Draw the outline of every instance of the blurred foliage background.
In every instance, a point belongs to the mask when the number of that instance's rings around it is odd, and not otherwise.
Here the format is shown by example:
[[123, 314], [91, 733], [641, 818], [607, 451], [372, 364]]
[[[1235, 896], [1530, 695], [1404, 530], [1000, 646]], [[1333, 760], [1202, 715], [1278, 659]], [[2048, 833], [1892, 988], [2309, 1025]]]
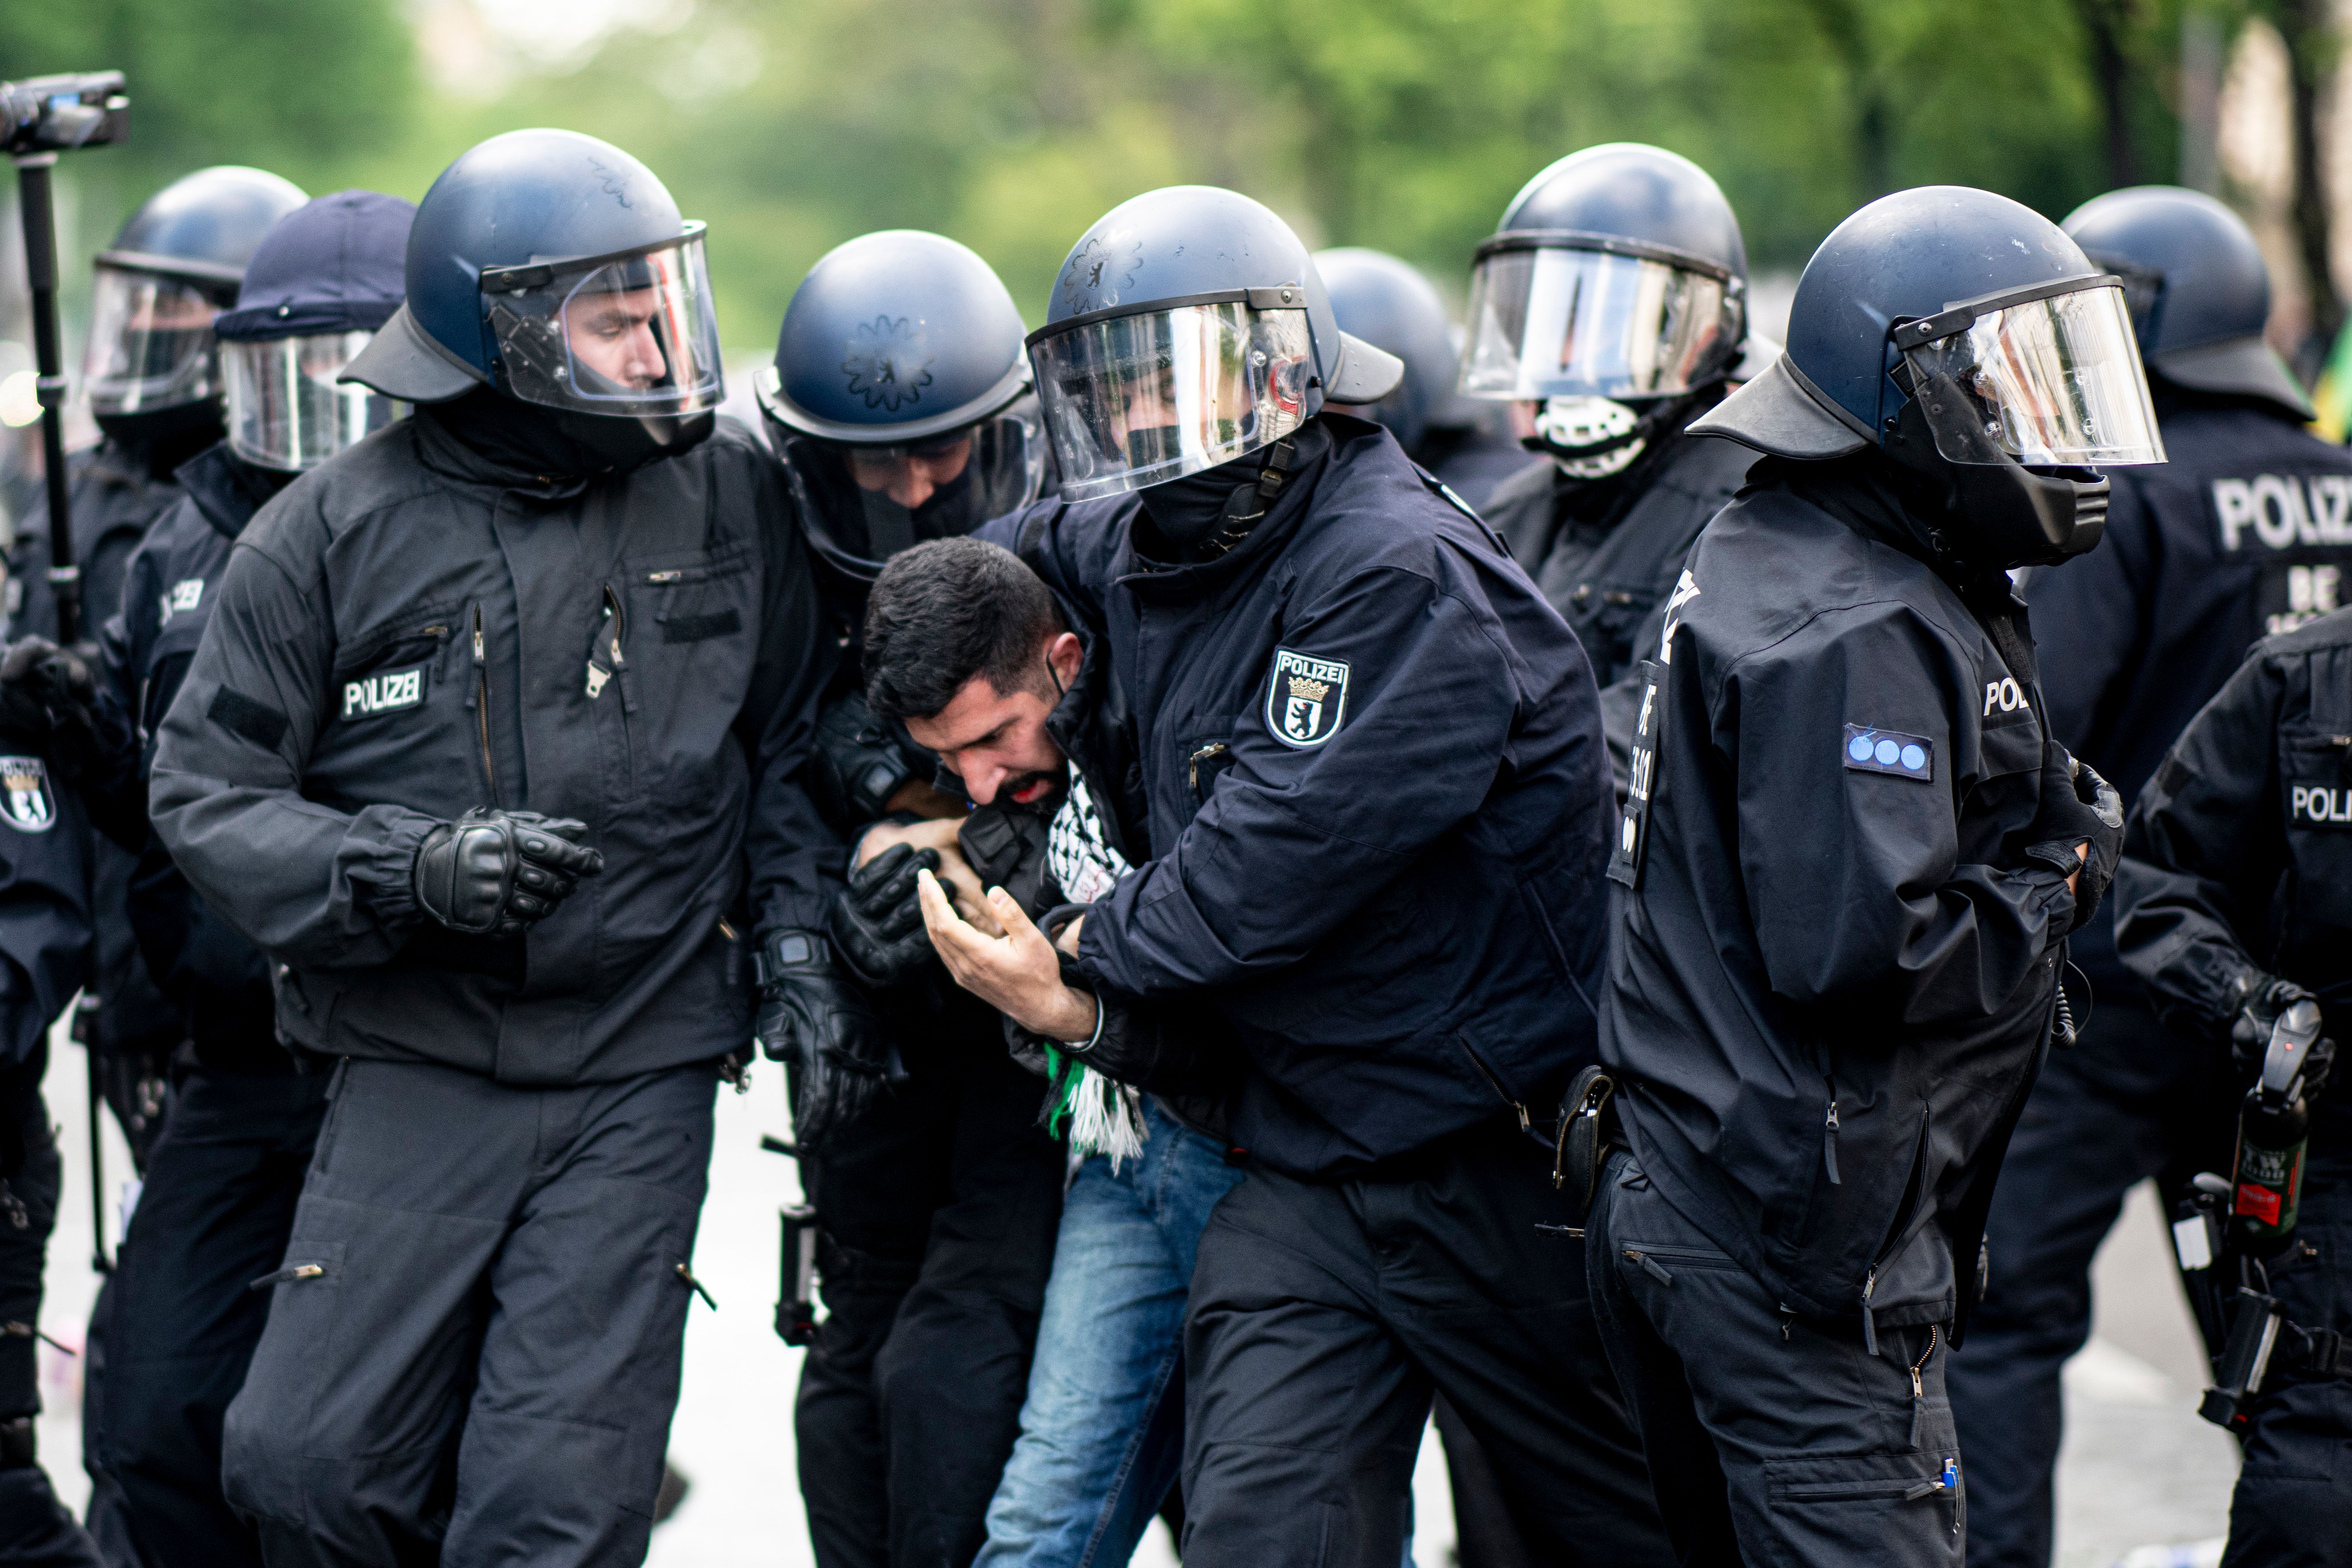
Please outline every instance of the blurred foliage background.
[[[688, 214], [706, 218], [727, 341], [745, 346], [768, 339], [805, 268], [832, 244], [877, 226], [934, 227], [971, 244], [995, 264], [1033, 320], [1066, 247], [1102, 210], [1137, 191], [1188, 179], [1239, 187], [1285, 212], [1315, 244], [1363, 243], [1400, 253], [1452, 284], [1517, 187], [1552, 159], [1596, 141], [1637, 138], [1683, 152], [1717, 174], [1741, 216], [1758, 267], [1794, 268], [1845, 213], [1885, 190], [1952, 181], [2000, 189], [2053, 216], [2113, 184], [2178, 178], [2187, 158], [2212, 185], [2210, 80], [2196, 63], [2259, 19], [2284, 42], [2299, 127], [2324, 132], [2339, 0], [22, 0], [0, 11], [0, 76], [117, 65], [131, 73], [132, 143], [68, 159], [77, 256], [99, 247], [130, 205], [174, 174], [212, 161], [259, 163], [320, 192], [360, 184], [419, 197], [442, 164], [484, 135], [532, 123], [572, 127], [624, 144], [666, 178]], [[2319, 232], [2310, 258], [2329, 255], [2318, 157], [2301, 161]], [[2314, 304], [2323, 330], [2337, 320], [2332, 286]]]

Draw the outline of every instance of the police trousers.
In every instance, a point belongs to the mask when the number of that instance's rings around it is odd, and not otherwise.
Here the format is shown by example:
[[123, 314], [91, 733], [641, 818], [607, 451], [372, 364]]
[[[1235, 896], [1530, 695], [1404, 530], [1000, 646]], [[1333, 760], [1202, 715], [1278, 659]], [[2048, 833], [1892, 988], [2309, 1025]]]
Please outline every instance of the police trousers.
[[1490, 1123], [1453, 1137], [1373, 1176], [1309, 1184], [1255, 1165], [1213, 1213], [1199, 1244], [1186, 1327], [1185, 1562], [1189, 1568], [1395, 1568], [1410, 1536], [1410, 1480], [1434, 1390], [1443, 1392], [1490, 1456], [1514, 1524], [1541, 1563], [1634, 1568], [1671, 1562], [1632, 1426], [1595, 1330], [1580, 1243], [1535, 1227], [1565, 1220], [1545, 1152], [1507, 1123]]
[[85, 1462], [106, 1484], [92, 1496], [92, 1529], [106, 1499], [110, 1541], [126, 1535], [138, 1561], [155, 1564], [198, 1562], [225, 1568], [261, 1562], [258, 1537], [229, 1507], [222, 1489], [221, 1426], [264, 1330], [273, 1295], [247, 1288], [280, 1264], [325, 1110], [326, 1073], [236, 1073], [198, 1066], [180, 1079], [166, 1125], [150, 1154], [142, 1195], [100, 1302], [105, 1374], [85, 1387]]
[[99, 1568], [100, 1558], [87, 1535], [58, 1502], [48, 1477], [37, 1459], [32, 1418], [39, 1412], [37, 1329], [41, 1306], [45, 1254], [56, 1221], [62, 1170], [46, 1105], [37, 1089], [46, 1051], [27, 1064], [0, 1077], [0, 1173], [5, 1173], [5, 1192], [0, 1192], [0, 1563], [14, 1568]]
[[1806, 1568], [1962, 1568], [1968, 1501], [1945, 1383], [1941, 1328], [1880, 1327], [1876, 1355], [1865, 1349], [1859, 1322], [1830, 1324], [1782, 1314], [1772, 1293], [1677, 1212], [1622, 1151], [1611, 1157], [1596, 1192], [1587, 1230], [1593, 1299], [1611, 1363], [1631, 1402], [1666, 1531], [1685, 1568], [1802, 1565]]
[[1036, 1124], [1045, 1086], [1007, 1057], [991, 1022], [991, 1036], [925, 1059], [909, 1047], [914, 1074], [802, 1162], [803, 1183], [822, 1226], [819, 1258], [825, 1317], [803, 1363], [794, 1414], [799, 1477], [818, 1568], [969, 1568], [986, 1538], [985, 1515], [1016, 1438], [1060, 1215], [1066, 1154]]
[[268, 1564], [635, 1564], [645, 1557], [677, 1389], [690, 1261], [711, 1146], [715, 1068], [701, 1063], [608, 1082], [551, 1089], [516, 1087], [436, 1065], [346, 1059], [332, 1075], [327, 1114], [279, 1268], [268, 1277], [269, 1319], [224, 1430], [224, 1479], [230, 1503], [256, 1525]]

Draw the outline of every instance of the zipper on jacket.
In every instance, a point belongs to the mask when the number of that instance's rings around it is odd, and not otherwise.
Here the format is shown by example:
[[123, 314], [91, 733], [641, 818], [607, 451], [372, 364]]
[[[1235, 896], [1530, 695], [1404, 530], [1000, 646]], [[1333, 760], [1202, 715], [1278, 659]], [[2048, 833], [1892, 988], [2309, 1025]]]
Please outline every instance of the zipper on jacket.
[[283, 1283], [299, 1282], [322, 1277], [326, 1271], [322, 1266], [313, 1262], [289, 1266], [250, 1282], [247, 1288], [248, 1291], [259, 1291]]
[[1516, 1112], [1521, 1131], [1533, 1135], [1531, 1118], [1527, 1107], [1509, 1094], [1497, 1076], [1491, 1070], [1466, 1039], [1457, 1036], [1457, 1041], [1475, 1068], [1502, 1100]]
[[1879, 1353], [1872, 1300], [1875, 1280], [1875, 1268], [1874, 1264], [1868, 1272], [1861, 1294], [1861, 1308], [1864, 1345], [1867, 1353], [1874, 1357]]
[[1201, 797], [1201, 764], [1228, 752], [1227, 743], [1220, 742], [1208, 744], [1193, 752], [1188, 759], [1188, 784], [1198, 802]]
[[1646, 1252], [1636, 1248], [1628, 1247], [1622, 1249], [1624, 1257], [1663, 1285], [1671, 1288], [1675, 1279], [1671, 1272]]
[[1842, 1184], [1837, 1157], [1837, 1147], [1840, 1126], [1838, 1105], [1833, 1079], [1824, 1078], [1830, 1093], [1825, 1118], [1823, 1152], [1827, 1179], [1832, 1184]]
[[1939, 1342], [1940, 1329], [1938, 1325], [1931, 1325], [1929, 1343], [1919, 1361], [1909, 1367], [1913, 1404], [1909, 1447], [1916, 1451], [1921, 1447], [1924, 1414], [1924, 1368], [1932, 1357]]
[[489, 691], [488, 682], [484, 624], [481, 607], [478, 605], [473, 607], [471, 653], [477, 685], [478, 736], [490, 798], [488, 804], [494, 807], [499, 804], [489, 726]]

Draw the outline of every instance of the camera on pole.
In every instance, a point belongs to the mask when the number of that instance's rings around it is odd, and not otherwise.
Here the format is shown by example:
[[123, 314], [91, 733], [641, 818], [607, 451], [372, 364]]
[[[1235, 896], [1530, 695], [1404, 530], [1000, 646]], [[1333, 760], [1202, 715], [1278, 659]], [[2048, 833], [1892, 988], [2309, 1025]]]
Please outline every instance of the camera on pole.
[[81, 639], [79, 574], [72, 542], [62, 416], [68, 388], [61, 363], [57, 308], [58, 270], [50, 173], [58, 153], [114, 143], [127, 135], [130, 105], [121, 71], [44, 76], [0, 84], [0, 137], [18, 171], [26, 266], [34, 327], [37, 398], [42, 413], [45, 478], [50, 516], [49, 577], [57, 607], [58, 643], [70, 647]]

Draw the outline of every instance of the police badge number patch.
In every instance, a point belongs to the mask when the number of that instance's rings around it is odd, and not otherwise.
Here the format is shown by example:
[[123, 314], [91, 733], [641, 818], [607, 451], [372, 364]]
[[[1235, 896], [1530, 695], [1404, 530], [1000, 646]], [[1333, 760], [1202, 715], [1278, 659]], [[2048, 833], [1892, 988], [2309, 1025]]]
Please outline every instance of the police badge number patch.
[[1312, 749], [1328, 741], [1343, 721], [1350, 668], [1346, 661], [1321, 658], [1277, 648], [1264, 717], [1268, 732], [1280, 742], [1295, 749]]
[[37, 757], [0, 756], [0, 788], [5, 788], [5, 800], [0, 800], [0, 812], [9, 826], [20, 832], [34, 833], [49, 831], [56, 820], [56, 803], [44, 762]]

